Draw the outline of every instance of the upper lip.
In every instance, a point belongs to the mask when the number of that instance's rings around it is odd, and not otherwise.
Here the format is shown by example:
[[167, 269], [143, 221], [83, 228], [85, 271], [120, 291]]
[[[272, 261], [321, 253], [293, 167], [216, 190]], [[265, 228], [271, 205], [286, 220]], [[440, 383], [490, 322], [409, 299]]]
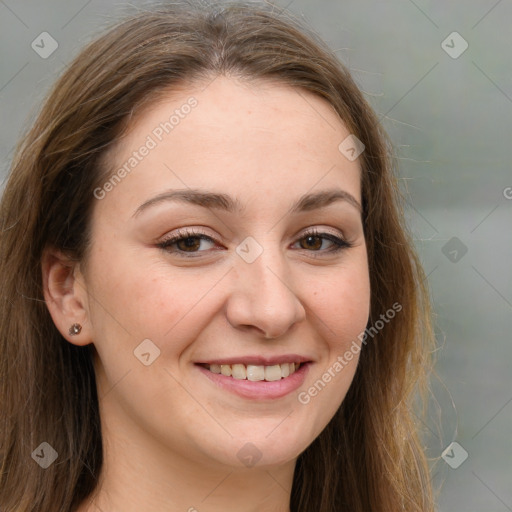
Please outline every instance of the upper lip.
[[261, 366], [270, 366], [288, 363], [303, 363], [311, 361], [311, 358], [306, 357], [295, 354], [282, 354], [284, 355], [266, 356], [256, 355], [238, 356], [234, 356], [223, 358], [219, 358], [197, 361], [196, 364], [215, 364], [222, 365], [220, 364], [228, 365], [239, 364]]

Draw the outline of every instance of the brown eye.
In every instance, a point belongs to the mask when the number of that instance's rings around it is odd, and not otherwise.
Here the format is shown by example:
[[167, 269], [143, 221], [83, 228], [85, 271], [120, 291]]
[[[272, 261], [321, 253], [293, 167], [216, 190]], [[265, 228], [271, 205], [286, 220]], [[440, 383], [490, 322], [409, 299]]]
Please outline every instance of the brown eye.
[[186, 230], [187, 231], [179, 231], [173, 236], [157, 244], [157, 246], [169, 253], [171, 253], [177, 256], [190, 257], [200, 256], [204, 253], [210, 252], [216, 244], [215, 240], [203, 233]]
[[352, 244], [337, 236], [329, 233], [314, 231], [304, 233], [302, 237], [294, 243], [297, 244], [298, 248], [310, 252], [311, 256], [321, 256], [336, 253], [344, 249], [352, 247]]
[[315, 235], [309, 235], [301, 239], [301, 247], [304, 249], [317, 250], [321, 249], [323, 241], [322, 237]]
[[176, 242], [176, 247], [180, 250], [187, 252], [194, 252], [200, 248], [201, 242], [201, 238], [197, 237], [188, 237], [180, 240]]

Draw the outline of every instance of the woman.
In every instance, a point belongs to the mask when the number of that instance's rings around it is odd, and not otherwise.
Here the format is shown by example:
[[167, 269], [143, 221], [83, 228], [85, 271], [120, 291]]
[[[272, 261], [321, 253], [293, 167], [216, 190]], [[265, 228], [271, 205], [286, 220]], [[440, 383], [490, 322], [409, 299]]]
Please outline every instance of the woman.
[[57, 82], [34, 125], [18, 148], [1, 202], [1, 341], [2, 407], [0, 502], [1, 511], [254, 511], [432, 511], [428, 466], [416, 433], [410, 402], [415, 386], [424, 382], [432, 339], [423, 273], [405, 229], [386, 139], [375, 116], [347, 72], [326, 46], [290, 17], [254, 3], [207, 7], [187, 3], [155, 8], [124, 20], [82, 51]]

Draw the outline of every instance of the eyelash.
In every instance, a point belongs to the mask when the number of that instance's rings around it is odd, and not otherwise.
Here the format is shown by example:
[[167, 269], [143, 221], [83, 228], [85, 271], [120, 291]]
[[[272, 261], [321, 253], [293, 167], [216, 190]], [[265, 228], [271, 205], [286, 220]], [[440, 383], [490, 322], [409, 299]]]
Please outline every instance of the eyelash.
[[[192, 251], [190, 252], [178, 250], [169, 250], [170, 247], [181, 241], [191, 238], [205, 240], [214, 243], [218, 243], [213, 238], [199, 231], [192, 231], [187, 229], [185, 230], [178, 230], [176, 234], [168, 238], [157, 244], [157, 246], [167, 252], [176, 254], [184, 258], [194, 258], [199, 257], [196, 255], [206, 251]], [[311, 237], [318, 237], [329, 241], [333, 243], [336, 247], [326, 250], [310, 251], [314, 253], [318, 252], [322, 254], [329, 253], [334, 254], [344, 249], [351, 248], [353, 244], [341, 238], [329, 233], [321, 232], [316, 229], [312, 229], [303, 233], [301, 237], [298, 241]], [[313, 257], [322, 257], [320, 256], [314, 255]], [[309, 249], [301, 249], [307, 251]]]

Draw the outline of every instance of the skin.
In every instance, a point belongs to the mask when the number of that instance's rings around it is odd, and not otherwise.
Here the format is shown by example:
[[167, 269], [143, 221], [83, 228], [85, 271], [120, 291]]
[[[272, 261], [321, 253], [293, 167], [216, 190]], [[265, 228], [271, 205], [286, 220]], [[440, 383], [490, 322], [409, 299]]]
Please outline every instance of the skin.
[[[81, 505], [79, 512], [122, 511], [288, 511], [296, 457], [321, 433], [344, 399], [357, 367], [358, 354], [306, 406], [297, 400], [298, 393], [311, 387], [348, 349], [367, 325], [370, 293], [366, 248], [360, 211], [348, 201], [341, 200], [311, 211], [290, 214], [290, 208], [303, 194], [340, 188], [361, 203], [359, 162], [346, 159], [337, 147], [350, 133], [328, 103], [312, 94], [271, 82], [246, 84], [229, 77], [218, 77], [208, 85], [198, 84], [173, 93], [144, 111], [108, 158], [111, 165], [120, 167], [156, 127], [193, 95], [199, 104], [120, 182], [101, 201], [96, 199], [92, 219], [92, 245], [87, 261], [75, 265], [56, 250], [47, 250], [43, 260], [44, 295], [55, 324], [69, 342], [79, 345], [93, 344], [104, 445], [104, 464], [96, 494]], [[261, 400], [242, 398], [213, 384], [193, 365], [196, 361], [253, 354], [269, 355], [300, 354], [312, 361], [303, 386], [281, 398]], [[165, 191], [190, 188], [227, 194], [239, 201], [244, 210], [236, 213], [174, 201], [161, 201], [133, 216], [140, 205]], [[209, 235], [215, 242], [195, 240], [197, 252], [179, 257], [177, 244], [164, 250], [156, 244], [183, 227]], [[135, 348], [148, 338], [160, 349], [160, 356], [146, 367], [134, 355]], [[235, 250], [250, 235], [264, 250], [252, 263], [245, 262]], [[331, 253], [335, 245], [324, 237], [309, 239], [302, 234], [310, 228], [348, 240], [353, 246]], [[248, 443], [252, 443], [261, 457], [254, 467], [246, 467], [236, 454]], [[67, 329], [77, 321], [84, 327], [79, 335], [70, 336]]]

